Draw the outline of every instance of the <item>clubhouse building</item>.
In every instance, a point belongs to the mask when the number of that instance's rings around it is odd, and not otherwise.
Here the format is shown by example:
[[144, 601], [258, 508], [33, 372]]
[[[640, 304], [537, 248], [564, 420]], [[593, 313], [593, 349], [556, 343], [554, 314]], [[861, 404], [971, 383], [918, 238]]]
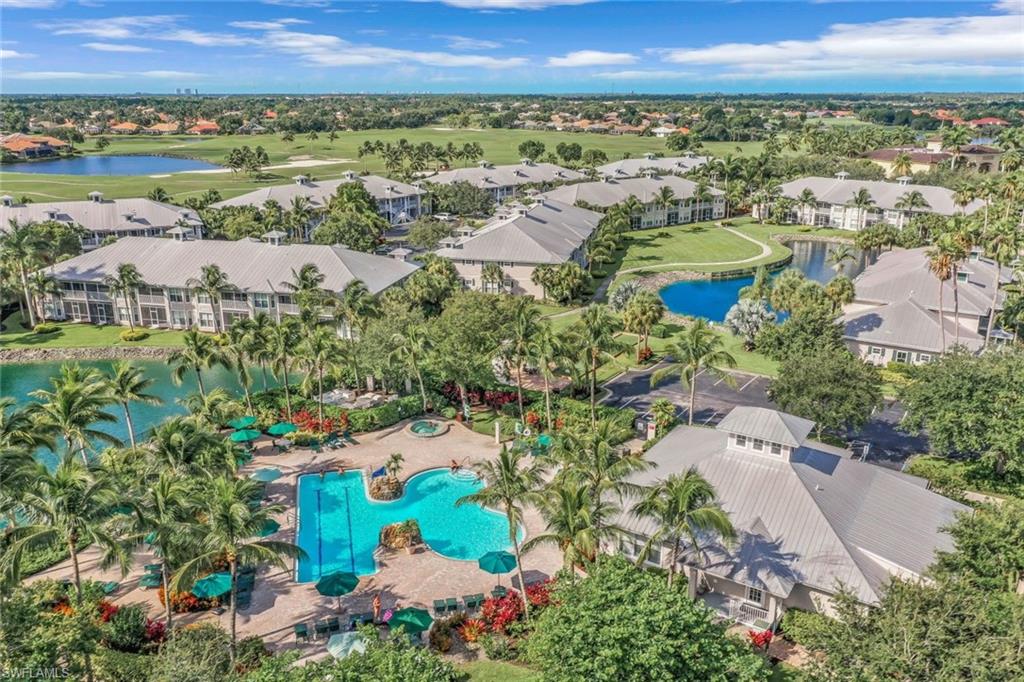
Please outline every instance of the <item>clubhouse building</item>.
[[173, 232], [181, 234], [190, 239], [202, 239], [203, 224], [199, 214], [191, 209], [144, 198], [105, 199], [100, 191], [89, 192], [88, 200], [19, 204], [9, 195], [0, 196], [0, 230], [4, 230], [12, 219], [19, 224], [53, 221], [78, 226], [86, 231], [81, 241], [84, 250], [96, 249], [107, 237], [161, 237]]
[[564, 182], [586, 179], [582, 173], [548, 163], [538, 163], [523, 158], [519, 164], [495, 166], [484, 160], [479, 161], [476, 167], [448, 170], [423, 178], [423, 182], [436, 184], [449, 185], [458, 182], [467, 182], [475, 187], [487, 190], [495, 201], [499, 203], [508, 198], [516, 197], [523, 186], [528, 185], [541, 189], [548, 189]]
[[[534, 270], [541, 265], [557, 265], [568, 262], [577, 262], [582, 268], [587, 266], [586, 246], [602, 218], [602, 214], [550, 199], [528, 204], [515, 204], [502, 207], [486, 226], [444, 241], [435, 253], [452, 261], [464, 287], [484, 291], [531, 295], [541, 299], [544, 294], [542, 288], [531, 281]], [[483, 269], [487, 263], [496, 263], [503, 272], [504, 282], [484, 282]]]
[[[136, 325], [185, 329], [196, 325], [202, 331], [222, 330], [236, 320], [264, 312], [277, 322], [284, 316], [299, 314], [298, 305], [289, 286], [303, 265], [314, 264], [324, 276], [323, 288], [339, 296], [352, 281], [360, 280], [375, 294], [404, 280], [418, 269], [417, 265], [392, 258], [353, 251], [335, 246], [303, 244], [282, 245], [283, 232], [270, 232], [260, 241], [255, 239], [194, 241], [179, 233], [172, 238], [129, 237], [62, 262], [46, 271], [60, 286], [61, 294], [47, 297], [47, 317], [103, 324], [129, 324], [129, 314]], [[144, 283], [128, 303], [112, 296], [104, 279], [116, 275], [119, 264], [134, 264]], [[221, 291], [217, 301], [191, 287], [206, 265], [217, 265], [226, 275], [230, 286]], [[343, 326], [338, 333], [349, 334]]]
[[[787, 609], [794, 608], [831, 614], [834, 597], [842, 586], [864, 604], [876, 604], [891, 575], [913, 580], [922, 576], [938, 550], [952, 550], [952, 539], [941, 530], [970, 508], [928, 490], [926, 480], [852, 459], [851, 451], [809, 439], [814, 422], [766, 408], [737, 406], [714, 428], [679, 425], [645, 454], [652, 467], [629, 477], [629, 482], [646, 487], [693, 468], [712, 484], [723, 509], [727, 512], [738, 535], [733, 543], [725, 543], [716, 535], [705, 535], [699, 552], [684, 546], [678, 567], [686, 576], [691, 597], [699, 598], [726, 618], [761, 629], [773, 628]], [[616, 523], [629, 533], [614, 547], [605, 548], [636, 559], [657, 525], [651, 520], [629, 512], [636, 499], [628, 501]], [[645, 561], [653, 567], [668, 568], [671, 561], [670, 546], [655, 546]]]
[[333, 180], [315, 181], [304, 175], [295, 176], [291, 185], [277, 185], [263, 188], [213, 204], [213, 209], [234, 206], [249, 206], [261, 208], [269, 201], [274, 201], [287, 211], [295, 199], [301, 197], [307, 200], [311, 209], [318, 214], [311, 222], [310, 230], [316, 225], [340, 186], [350, 183], [359, 182], [377, 202], [378, 212], [393, 225], [399, 225], [414, 221], [426, 210], [422, 197], [427, 193], [418, 187], [375, 175], [360, 175], [352, 171], [346, 171], [341, 179]]
[[[584, 182], [566, 185], [547, 192], [544, 196], [554, 201], [604, 210], [634, 197], [643, 205], [643, 211], [632, 217], [633, 230], [724, 218], [726, 207], [725, 194], [720, 190], [708, 188], [708, 195], [699, 201], [695, 198], [697, 183], [674, 175], [658, 175], [646, 170], [644, 176], [620, 179], [608, 176], [597, 182]], [[666, 202], [661, 201], [664, 196], [670, 199]]]
[[[971, 214], [983, 206], [984, 202], [977, 199], [962, 207], [955, 204], [953, 191], [943, 187], [911, 184], [908, 178], [901, 178], [896, 182], [857, 180], [850, 179], [848, 173], [840, 172], [834, 178], [808, 177], [781, 184], [782, 196], [796, 202], [785, 218], [785, 222], [858, 231], [881, 221], [901, 229], [915, 214], [932, 213], [948, 216], [960, 213]], [[911, 210], [903, 206], [903, 199], [909, 192], [919, 191], [929, 206]], [[863, 209], [850, 204], [861, 189], [867, 190], [873, 202], [870, 208]], [[753, 216], [759, 219], [771, 213], [771, 205], [754, 205]], [[802, 203], [806, 190], [811, 201]]]

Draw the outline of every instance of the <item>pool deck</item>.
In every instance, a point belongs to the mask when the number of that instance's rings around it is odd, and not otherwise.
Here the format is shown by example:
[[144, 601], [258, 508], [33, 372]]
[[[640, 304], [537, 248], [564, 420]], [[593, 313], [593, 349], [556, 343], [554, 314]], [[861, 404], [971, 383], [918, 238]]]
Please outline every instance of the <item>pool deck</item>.
[[[339, 450], [325, 450], [319, 454], [307, 449], [296, 449], [285, 454], [273, 454], [268, 439], [260, 439], [254, 460], [240, 471], [241, 476], [268, 465], [278, 468], [286, 475], [266, 487], [271, 501], [285, 505], [287, 511], [278, 518], [282, 528], [270, 538], [295, 542], [296, 477], [343, 465], [348, 469], [370, 470], [382, 466], [392, 452], [401, 452], [406, 460], [401, 475], [405, 479], [425, 469], [448, 467], [451, 460], [470, 462], [497, 457], [499, 449], [492, 439], [453, 422], [447, 434], [432, 438], [413, 437], [406, 429], [411, 419], [386, 429], [356, 437], [357, 443]], [[433, 600], [470, 594], [489, 593], [497, 583], [496, 576], [481, 571], [474, 562], [449, 559], [422, 548], [416, 553], [377, 551], [379, 572], [362, 578], [356, 591], [341, 598], [342, 618], [349, 614], [372, 611], [372, 597], [380, 591], [384, 611], [395, 606], [418, 606], [432, 611]], [[294, 647], [293, 624], [312, 621], [338, 615], [336, 599], [319, 596], [312, 583], [295, 583], [292, 561], [287, 571], [264, 565], [259, 568], [251, 605], [238, 613], [238, 638], [258, 634], [274, 649]], [[152, 617], [163, 617], [156, 590], [144, 590], [137, 585], [146, 564], [159, 560], [150, 552], [137, 552], [129, 575], [122, 579], [117, 569], [100, 569], [98, 552], [90, 547], [79, 556], [84, 579], [121, 580], [121, 587], [110, 597], [116, 604], [144, 604]], [[524, 572], [528, 583], [553, 575], [562, 565], [559, 549], [545, 545], [524, 556]], [[197, 614], [175, 614], [175, 624], [218, 620], [226, 628], [231, 625], [228, 611], [219, 617], [209, 612]], [[62, 579], [72, 577], [69, 560], [27, 579], [27, 583], [44, 578]], [[543, 532], [545, 526], [538, 512], [531, 508], [523, 514], [527, 538]], [[308, 656], [318, 656], [325, 650], [322, 643], [302, 645]], [[501, 576], [502, 585], [518, 587], [516, 573]]]

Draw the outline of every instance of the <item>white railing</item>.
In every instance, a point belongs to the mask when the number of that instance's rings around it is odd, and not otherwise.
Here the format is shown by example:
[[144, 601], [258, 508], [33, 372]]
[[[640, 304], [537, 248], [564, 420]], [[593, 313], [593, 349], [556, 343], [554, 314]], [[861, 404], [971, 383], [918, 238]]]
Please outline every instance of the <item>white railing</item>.
[[769, 622], [769, 615], [767, 609], [748, 602], [732, 599], [729, 603], [729, 617], [739, 622], [747, 625], [751, 625], [758, 621]]

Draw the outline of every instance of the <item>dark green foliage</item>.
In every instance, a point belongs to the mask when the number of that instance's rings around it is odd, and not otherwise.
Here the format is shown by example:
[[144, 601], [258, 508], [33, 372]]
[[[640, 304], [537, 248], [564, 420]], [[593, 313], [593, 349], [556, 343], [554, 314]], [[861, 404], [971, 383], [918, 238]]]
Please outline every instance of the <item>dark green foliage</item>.
[[229, 656], [229, 636], [224, 630], [214, 624], [201, 624], [191, 627], [179, 629], [171, 639], [163, 645], [159, 654], [153, 660], [150, 678], [151, 682], [224, 682], [231, 672], [231, 662]]
[[971, 513], [965, 513], [948, 529], [955, 543], [955, 552], [941, 552], [935, 568], [940, 574], [956, 576], [983, 590], [995, 592], [999, 591], [1014, 592], [1024, 579], [1024, 500], [1010, 499], [996, 505], [986, 505]]
[[428, 184], [433, 209], [435, 213], [448, 213], [461, 216], [484, 215], [489, 214], [494, 206], [494, 200], [488, 191], [463, 181], [459, 181], [448, 185]]
[[535, 621], [533, 634], [526, 642], [528, 659], [540, 666], [544, 680], [555, 682], [585, 680], [596, 682], [647, 682], [653, 680], [694, 681], [755, 681], [768, 679], [768, 670], [763, 661], [746, 643], [726, 637], [724, 627], [714, 624], [709, 610], [688, 598], [684, 580], [669, 589], [663, 578], [639, 569], [622, 557], [601, 555], [586, 578], [573, 580], [565, 578], [558, 582], [552, 603]]
[[[370, 431], [390, 426], [404, 419], [422, 414], [422, 401], [418, 395], [408, 395], [377, 407], [345, 411], [337, 406], [324, 405], [324, 416], [335, 419], [343, 413], [347, 413], [349, 420], [349, 430], [355, 433]], [[276, 388], [253, 394], [252, 401], [256, 411], [269, 410], [277, 413], [285, 407], [285, 398], [283, 389]], [[292, 401], [293, 411], [305, 409], [313, 412], [317, 409], [315, 401], [293, 396]]]
[[756, 339], [756, 347], [767, 356], [779, 361], [806, 356], [825, 348], [838, 349], [842, 348], [842, 328], [836, 321], [831, 305], [812, 305], [800, 309], [779, 325], [770, 325], [761, 330]]
[[146, 615], [144, 609], [139, 605], [131, 605], [120, 608], [109, 620], [105, 629], [104, 642], [111, 648], [119, 651], [133, 653], [140, 651], [145, 641], [146, 625]]
[[434, 249], [442, 239], [449, 237], [452, 233], [452, 223], [432, 219], [428, 217], [421, 217], [410, 226], [408, 234], [408, 240], [410, 244], [423, 249]]
[[93, 663], [97, 678], [105, 682], [147, 682], [150, 678], [150, 670], [154, 659], [151, 655], [125, 652], [102, 648], [98, 650], [93, 659]]

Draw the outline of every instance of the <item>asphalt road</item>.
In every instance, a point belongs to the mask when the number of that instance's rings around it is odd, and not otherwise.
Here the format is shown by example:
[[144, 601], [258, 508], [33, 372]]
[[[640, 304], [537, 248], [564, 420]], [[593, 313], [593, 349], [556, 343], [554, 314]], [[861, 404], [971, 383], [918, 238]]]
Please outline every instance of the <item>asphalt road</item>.
[[[868, 461], [900, 470], [909, 455], [927, 451], [927, 440], [922, 434], [909, 434], [899, 429], [899, 423], [905, 413], [899, 403], [887, 401], [885, 407], [875, 413], [870, 421], [859, 431], [846, 434], [847, 439], [853, 446], [856, 455], [860, 455], [866, 447]], [[734, 407], [740, 405], [779, 409], [765, 394], [771, 379], [738, 372], [730, 372], [728, 381], [705, 372], [697, 376], [694, 422], [711, 426], [715, 425]], [[611, 406], [632, 408], [640, 414], [646, 413], [656, 399], [665, 398], [677, 405], [680, 418], [686, 420], [689, 400], [688, 390], [676, 379], [668, 379], [652, 389], [650, 385], [651, 370], [628, 372], [603, 385], [610, 394], [603, 402]]]

